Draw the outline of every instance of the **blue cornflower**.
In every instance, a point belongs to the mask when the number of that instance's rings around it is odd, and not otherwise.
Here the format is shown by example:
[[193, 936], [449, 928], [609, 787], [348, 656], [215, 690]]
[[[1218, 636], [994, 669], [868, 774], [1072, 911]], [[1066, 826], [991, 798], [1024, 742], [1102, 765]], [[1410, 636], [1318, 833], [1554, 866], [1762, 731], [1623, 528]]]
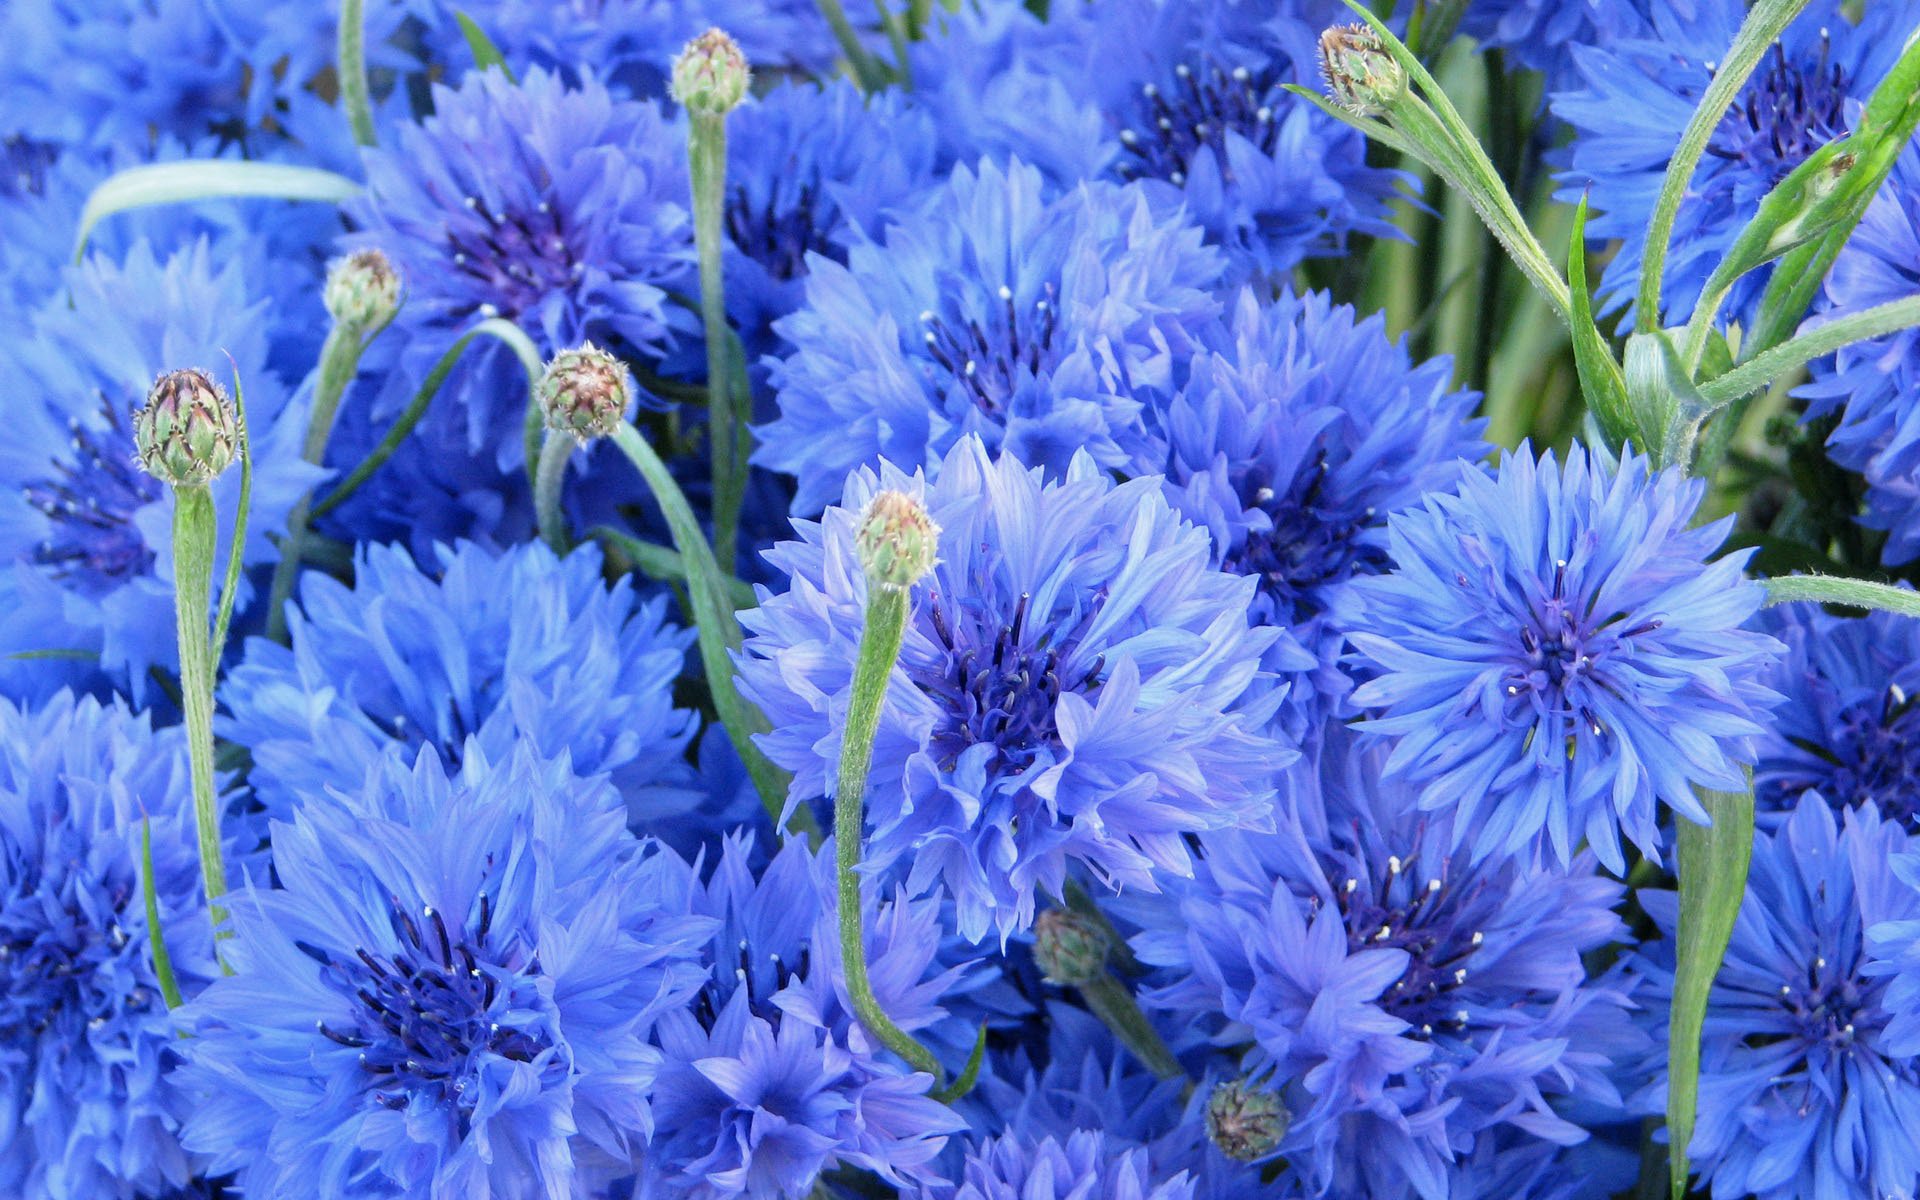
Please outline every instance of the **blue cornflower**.
[[1182, 889], [1176, 918], [1133, 939], [1141, 958], [1168, 972], [1144, 1002], [1185, 1018], [1216, 1046], [1243, 1051], [1241, 1067], [1282, 1097], [1293, 1119], [1276, 1151], [1313, 1190], [1375, 1197], [1444, 1196], [1449, 1164], [1485, 1138], [1517, 1134], [1561, 1147], [1584, 1141], [1583, 1108], [1622, 1111], [1613, 1069], [1645, 1054], [1645, 1040], [1629, 1020], [1630, 988], [1621, 977], [1590, 975], [1582, 956], [1624, 939], [1628, 930], [1613, 910], [1624, 892], [1582, 853], [1563, 871], [1533, 871], [1510, 862], [1471, 862], [1454, 851], [1446, 827], [1419, 810], [1414, 791], [1381, 779], [1378, 750], [1330, 739], [1318, 772], [1296, 769], [1293, 812], [1277, 834], [1218, 835], [1199, 881]]
[[770, 324], [800, 306], [808, 255], [818, 253], [845, 264], [849, 244], [880, 235], [883, 218], [915, 201], [934, 183], [935, 135], [931, 118], [893, 89], [866, 98], [852, 81], [841, 76], [821, 85], [786, 82], [738, 109], [729, 118], [729, 172], [723, 225], [733, 251], [727, 263], [727, 307], [752, 359], [779, 348]]
[[[658, 1131], [643, 1161], [643, 1193], [709, 1200], [806, 1196], [822, 1172], [839, 1164], [871, 1170], [896, 1187], [924, 1177], [949, 1134], [965, 1127], [952, 1111], [925, 1095], [934, 1082], [884, 1053], [851, 1015], [839, 966], [830, 848], [818, 859], [800, 842], [789, 842], [756, 878], [750, 869], [751, 842], [730, 837], [693, 908], [718, 926], [707, 946], [708, 978], [692, 1002], [661, 1017], [657, 1038], [665, 1059], [653, 1100]], [[889, 904], [869, 906], [867, 946], [875, 993], [886, 1011], [906, 1030], [921, 1029], [944, 1018], [940, 996], [959, 981], [963, 969], [934, 966], [941, 938], [938, 901], [909, 902], [897, 892]]]
[[941, 532], [938, 563], [918, 595], [880, 721], [865, 802], [873, 830], [866, 856], [879, 866], [906, 859], [914, 892], [940, 878], [954, 896], [959, 933], [972, 942], [995, 928], [1003, 939], [1033, 918], [1036, 890], [1060, 896], [1070, 863], [1083, 863], [1108, 884], [1154, 889], [1158, 873], [1189, 874], [1188, 832], [1268, 824], [1276, 771], [1296, 755], [1291, 749], [1256, 733], [1273, 702], [1244, 700], [1275, 631], [1249, 628], [1246, 613], [1254, 582], [1211, 569], [1209, 539], [1169, 509], [1156, 476], [1116, 486], [1083, 454], [1057, 483], [968, 437], [951, 449], [930, 485], [887, 464], [849, 478], [843, 505], [796, 527], [802, 538], [767, 552], [791, 586], [741, 615], [750, 635], [739, 661], [742, 688], [774, 726], [760, 741], [771, 759], [794, 773], [791, 804], [832, 794], [866, 594], [854, 540], [864, 503], [881, 487], [920, 491]]
[[1193, 1182], [1184, 1172], [1162, 1177], [1151, 1169], [1146, 1149], [1113, 1147], [1099, 1130], [1081, 1130], [1062, 1138], [1011, 1133], [979, 1143], [968, 1152], [958, 1187], [922, 1188], [914, 1193], [915, 1200], [933, 1200], [935, 1196], [955, 1200], [1193, 1200]]
[[1477, 40], [1483, 50], [1499, 50], [1519, 66], [1544, 73], [1547, 93], [1557, 92], [1581, 82], [1572, 62], [1575, 46], [1609, 45], [1625, 37], [1646, 37], [1648, 0], [1476, 0], [1462, 11], [1459, 32]]
[[1654, 474], [1641, 456], [1607, 467], [1576, 446], [1562, 464], [1523, 445], [1491, 474], [1466, 470], [1455, 493], [1437, 494], [1388, 521], [1392, 571], [1353, 582], [1361, 606], [1349, 639], [1375, 675], [1352, 694], [1355, 705], [1380, 711], [1361, 728], [1395, 739], [1386, 770], [1422, 787], [1421, 806], [1448, 814], [1458, 841], [1472, 840], [1474, 854], [1569, 860], [1583, 837], [1609, 869], [1622, 871], [1621, 831], [1650, 857], [1658, 857], [1657, 803], [1704, 824], [1694, 785], [1742, 790], [1763, 715], [1777, 700], [1763, 674], [1780, 647], [1771, 637], [1741, 627], [1764, 602], [1763, 588], [1743, 576], [1744, 553], [1706, 561], [1724, 539], [1731, 519], [1692, 527], [1704, 485], [1676, 470]]
[[1016, 162], [1005, 168], [984, 160], [976, 171], [962, 168], [911, 217], [889, 227], [883, 241], [852, 245], [846, 265], [815, 257], [806, 280], [806, 306], [775, 325], [794, 350], [769, 365], [782, 416], [761, 430], [755, 463], [798, 477], [795, 513], [816, 514], [838, 495], [849, 472], [884, 458], [905, 469], [932, 468], [967, 434], [1057, 476], [1081, 450], [1102, 468], [1121, 468], [1146, 444], [1138, 390], [1165, 385], [1196, 329], [1218, 309], [1209, 292], [1218, 282], [1222, 259], [1178, 213], [1157, 209], [1142, 189], [1093, 182], [1050, 200], [1037, 170]]
[[550, 758], [565, 752], [581, 776], [606, 772], [643, 821], [660, 820], [664, 803], [694, 801], [683, 753], [697, 722], [696, 714], [674, 706], [672, 693], [692, 634], [665, 622], [665, 596], [642, 603], [628, 578], [606, 586], [599, 551], [585, 545], [561, 560], [539, 542], [496, 553], [469, 543], [440, 548], [426, 572], [400, 547], [367, 546], [359, 554], [352, 588], [322, 573], [308, 573], [288, 623], [290, 646], [250, 638], [243, 659], [227, 675], [220, 695], [230, 715], [219, 726], [224, 738], [251, 751], [259, 799], [277, 816], [304, 800], [326, 800], [329, 788], [353, 789], [388, 747], [430, 745], [456, 763], [475, 746], [490, 759], [503, 761], [514, 742], [525, 741]]
[[1755, 771], [1756, 799], [1763, 824], [1793, 810], [1802, 794], [1815, 791], [1841, 810], [1869, 802], [1888, 820], [1912, 830], [1920, 816], [1920, 716], [1913, 699], [1920, 694], [1920, 621], [1878, 611], [1863, 618], [1837, 617], [1814, 605], [1792, 605], [1769, 611], [1768, 628], [1785, 644], [1785, 654], [1768, 678], [1785, 698], [1762, 741]]
[[647, 1043], [655, 1018], [699, 987], [697, 955], [712, 926], [690, 910], [694, 875], [682, 859], [626, 832], [624, 805], [611, 788], [520, 748], [498, 766], [474, 756], [450, 779], [430, 749], [411, 767], [390, 755], [360, 791], [273, 824], [274, 872], [282, 888], [244, 887], [233, 896], [234, 940], [223, 944], [235, 973], [200, 992], [178, 1015], [193, 1037], [180, 1043], [196, 1098], [182, 1138], [248, 1194], [273, 1197], [567, 1195], [578, 1166], [625, 1161], [652, 1127], [646, 1098], [660, 1055]]
[[[139, 699], [150, 685], [149, 666], [172, 667], [177, 652], [172, 596], [171, 495], [135, 464], [130, 419], [157, 373], [200, 365], [224, 380], [235, 367], [245, 391], [256, 474], [244, 561], [273, 562], [279, 555], [270, 538], [298, 498], [320, 475], [298, 458], [305, 408], [288, 402], [279, 380], [267, 370], [266, 307], [247, 291], [239, 262], [216, 263], [204, 239], [162, 260], [141, 241], [119, 262], [96, 255], [67, 274], [70, 293], [52, 297], [37, 315], [31, 335], [1, 351], [20, 401], [10, 408], [11, 434], [0, 451], [0, 547], [0, 591], [11, 612], [0, 647], [8, 656], [21, 651], [71, 651], [84, 657], [6, 661], [0, 672], [10, 693], [44, 695], [64, 682], [92, 686], [105, 675]], [[240, 471], [232, 470], [213, 484], [224, 543], [236, 513]]]
[[[1920, 894], [1896, 878], [1890, 866], [1907, 849], [1908, 837], [1868, 806], [1846, 812], [1841, 823], [1818, 793], [1805, 793], [1778, 831], [1756, 835], [1747, 887], [1729, 947], [1710, 994], [1701, 1054], [1698, 1120], [1689, 1153], [1697, 1178], [1718, 1196], [1751, 1195], [1763, 1200], [1844, 1200], [1912, 1194], [1920, 1178], [1920, 1067], [1892, 1037], [1882, 999], [1890, 987], [1868, 972], [1864, 929], [1875, 922], [1920, 917]], [[1637, 956], [1654, 993], [1648, 1012], [1658, 1035], [1665, 1032], [1679, 901], [1672, 892], [1641, 893], [1642, 905], [1667, 936]], [[1648, 1094], [1656, 1106], [1665, 1093], [1664, 1063]]]
[[[548, 353], [589, 340], [628, 356], [657, 357], [698, 324], [688, 309], [669, 298], [669, 291], [692, 291], [693, 251], [683, 139], [652, 102], [617, 99], [592, 76], [573, 87], [544, 70], [530, 71], [517, 84], [497, 70], [471, 72], [459, 88], [434, 87], [434, 116], [399, 132], [390, 147], [366, 152], [367, 195], [349, 207], [365, 229], [354, 242], [379, 247], [389, 255], [409, 289], [398, 325], [403, 365], [375, 406], [381, 413], [398, 409], [458, 333], [483, 316], [499, 315], [517, 323]], [[484, 338], [443, 404], [465, 403], [469, 448], [509, 468], [521, 462], [527, 397], [523, 369], [506, 348]]]
[[0, 698], [0, 1192], [27, 1200], [129, 1200], [186, 1184], [194, 1170], [177, 1137], [182, 1104], [169, 1048], [176, 1038], [153, 969], [141, 874], [143, 829], [150, 830], [155, 893], [174, 970], [183, 988], [195, 990], [216, 974], [201, 888], [184, 737], [178, 728], [157, 731], [118, 700], [109, 705], [61, 691], [37, 711]]
[[[1829, 457], [1864, 476], [1868, 485], [1863, 525], [1889, 533], [1881, 558], [1890, 565], [1906, 564], [1920, 556], [1920, 430], [1915, 424], [1916, 399], [1920, 397], [1920, 338], [1910, 329], [1870, 342], [1851, 345], [1815, 366], [1815, 380], [1795, 393], [1809, 401], [1805, 416], [1810, 420], [1838, 416], [1827, 442]], [[1920, 148], [1909, 146], [1853, 231], [1824, 285], [1832, 317], [1912, 296], [1914, 264], [1920, 261]]]
[[[1868, 4], [1858, 25], [1846, 18], [1841, 0], [1816, 0], [1792, 23], [1761, 63], [1710, 140], [1676, 220], [1662, 286], [1667, 316], [1686, 317], [1706, 280], [1768, 191], [1817, 148], [1848, 132], [1859, 104], [1886, 75], [1917, 20], [1904, 4]], [[1581, 89], [1554, 96], [1552, 111], [1575, 130], [1569, 161], [1558, 178], [1569, 201], [1589, 192], [1596, 211], [1587, 231], [1596, 241], [1622, 241], [1601, 282], [1600, 295], [1613, 308], [1630, 303], [1638, 287], [1645, 233], [1670, 155], [1748, 10], [1745, 0], [1697, 0], [1649, 6], [1650, 27], [1570, 51]], [[1770, 273], [1761, 269], [1737, 283], [1721, 319], [1747, 321]]]
[[1349, 579], [1387, 566], [1386, 516], [1455, 479], [1458, 458], [1480, 458], [1485, 452], [1474, 392], [1449, 390], [1450, 359], [1413, 363], [1403, 343], [1388, 342], [1382, 317], [1356, 322], [1354, 312], [1318, 292], [1297, 297], [1289, 290], [1265, 304], [1250, 290], [1241, 294], [1229, 315], [1205, 331], [1172, 396], [1151, 403], [1148, 419], [1165, 445], [1137, 466], [1141, 472], [1165, 472], [1167, 497], [1179, 513], [1211, 533], [1217, 566], [1259, 581], [1250, 613], [1256, 623], [1289, 630], [1269, 655], [1268, 668], [1290, 684], [1288, 732], [1300, 740], [1329, 716], [1342, 713], [1351, 683], [1336, 665], [1344, 643], [1337, 616]]
[[1199, 0], [1118, 0], [1104, 4], [1056, 6], [1044, 25], [1028, 16], [1019, 3], [986, 4], [978, 15], [958, 18], [914, 59], [916, 75], [957, 158], [1014, 156], [1039, 165], [1062, 185], [1093, 177], [1150, 181], [1155, 194], [1180, 203], [1227, 254], [1233, 280], [1278, 281], [1305, 257], [1341, 253], [1352, 233], [1390, 234], [1387, 204], [1404, 175], [1367, 166], [1364, 139], [1284, 89], [1287, 83], [1318, 86], [1317, 35], [1347, 13], [1339, 4], [1305, 0], [1263, 5], [1209, 4]]

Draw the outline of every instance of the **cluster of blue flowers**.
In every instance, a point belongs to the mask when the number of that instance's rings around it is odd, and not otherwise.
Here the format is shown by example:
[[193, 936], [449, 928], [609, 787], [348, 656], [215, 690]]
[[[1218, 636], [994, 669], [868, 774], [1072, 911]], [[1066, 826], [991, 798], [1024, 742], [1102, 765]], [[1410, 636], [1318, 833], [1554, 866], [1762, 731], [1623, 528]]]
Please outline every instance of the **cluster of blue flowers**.
[[[1751, 874], [1704, 1017], [1690, 1177], [1719, 1200], [1880, 1200], [1920, 1187], [1920, 620], [1768, 604], [1768, 577], [1813, 564], [1876, 580], [1910, 609], [1920, 577], [1920, 318], [1822, 355], [1706, 441], [1729, 471], [1698, 479], [1670, 451], [1512, 410], [1495, 356], [1436, 352], [1456, 284], [1507, 304], [1492, 266], [1436, 281], [1429, 314], [1384, 299], [1438, 223], [1433, 181], [1312, 102], [1335, 0], [978, 0], [843, 7], [839, 0], [7, 0], [0, 21], [0, 373], [11, 401], [0, 471], [0, 1193], [29, 1200], [360, 1197], [591, 1200], [1590, 1200], [1628, 1193], [1667, 1152], [1672, 1012], [1686, 1000], [1679, 830], [1712, 825], [1720, 796], [1752, 795]], [[1668, 160], [1749, 11], [1743, 0], [1478, 0], [1373, 9], [1448, 72], [1486, 80], [1537, 202], [1587, 200], [1599, 312], [1631, 323]], [[1689, 311], [1762, 199], [1859, 119], [1920, 28], [1905, 0], [1813, 0], [1759, 56], [1679, 203], [1659, 294], [1667, 316]], [[1920, 291], [1920, 145], [1905, 146], [1818, 290], [1806, 331]], [[1703, 332], [1733, 362], [1766, 301], [1768, 266], [1736, 283]]]

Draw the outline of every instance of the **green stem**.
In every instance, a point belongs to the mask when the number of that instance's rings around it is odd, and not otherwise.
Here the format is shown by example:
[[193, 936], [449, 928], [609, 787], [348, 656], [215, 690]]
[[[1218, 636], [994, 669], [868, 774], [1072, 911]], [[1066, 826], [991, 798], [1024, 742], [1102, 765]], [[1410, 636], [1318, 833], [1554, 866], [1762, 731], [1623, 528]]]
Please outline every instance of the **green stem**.
[[907, 619], [908, 593], [904, 588], [876, 585], [870, 590], [854, 673], [835, 790], [834, 806], [840, 947], [849, 996], [861, 1021], [876, 1038], [918, 1070], [931, 1074], [937, 1087], [943, 1074], [936, 1057], [889, 1018], [873, 994], [868, 976], [858, 870], [863, 839], [865, 786], [871, 763], [872, 747], [889, 678], [898, 658]]
[[731, 571], [736, 555], [738, 518], [744, 494], [744, 430], [729, 377], [732, 364], [724, 291], [722, 220], [726, 185], [727, 138], [725, 113], [692, 113], [688, 143], [708, 379], [708, 401], [714, 495], [714, 546], [717, 560]]
[[337, 39], [337, 72], [341, 97], [356, 143], [362, 146], [377, 145], [364, 52], [363, 0], [342, 0]]
[[883, 73], [865, 49], [847, 18], [839, 0], [816, 0], [817, 5], [839, 44], [855, 80], [863, 92], [870, 94], [882, 87], [886, 82]]
[[187, 730], [197, 838], [204, 886], [216, 932], [226, 921], [226, 910], [219, 900], [226, 890], [214, 772], [212, 721], [214, 702], [214, 665], [209, 635], [208, 614], [218, 520], [209, 489], [202, 487], [175, 487], [173, 534], [175, 601], [180, 666], [181, 700]]
[[[681, 555], [672, 548], [634, 537], [610, 526], [602, 525], [589, 530], [588, 537], [602, 545], [603, 550], [622, 574], [633, 568], [655, 581], [685, 584], [687, 577], [687, 566]], [[755, 607], [757, 599], [752, 587], [736, 577], [722, 574], [726, 593], [736, 609]], [[83, 652], [85, 657], [98, 657], [90, 652]]]
[[722, 575], [688, 502], [666, 466], [631, 424], [622, 423], [611, 438], [645, 480], [662, 512], [685, 567], [702, 664], [714, 707], [743, 761], [775, 828], [785, 833], [800, 833], [817, 842], [817, 827], [810, 809], [800, 805], [783, 827], [782, 818], [791, 777], [765, 757], [753, 738], [771, 729], [763, 713], [740, 695], [735, 683], [732, 655], [742, 647], [742, 633]]
[[556, 555], [564, 556], [571, 547], [561, 503], [562, 485], [569, 460], [577, 444], [571, 435], [551, 430], [546, 433], [535, 477], [534, 498], [538, 528], [541, 536]]
[[1184, 1078], [1186, 1073], [1125, 986], [1104, 968], [1097, 977], [1079, 987], [1082, 996], [1095, 1015], [1099, 1017], [1130, 1052], [1161, 1079]]
[[1700, 385], [1699, 392], [1716, 409], [1762, 389], [1785, 374], [1845, 346], [1920, 325], [1920, 295], [1893, 301], [1828, 321], [1802, 335], [1761, 352], [1722, 376]]
[[[337, 323], [330, 331], [322, 349], [313, 402], [302, 450], [303, 461], [316, 466], [322, 465], [344, 392], [355, 375], [365, 343], [358, 330]], [[303, 496], [287, 518], [287, 530], [272, 580], [267, 615], [267, 636], [284, 645], [287, 641], [286, 610], [304, 555], [312, 502], [311, 494]]]
[[1760, 0], [1754, 6], [1696, 108], [1669, 163], [1647, 231], [1636, 309], [1636, 329], [1644, 334], [1660, 328], [1663, 272], [1677, 213], [1698, 164], [1714, 132], [1767, 49], [1809, 0]]
[[1793, 575], [1771, 578], [1764, 581], [1768, 593], [1767, 604], [1772, 605], [1797, 601], [1840, 605], [1867, 610], [1881, 610], [1920, 618], [1920, 592], [1864, 580], [1818, 575]]
[[906, 89], [911, 90], [913, 85], [908, 50], [910, 36], [901, 15], [889, 8], [889, 0], [874, 0], [895, 56], [895, 71]]

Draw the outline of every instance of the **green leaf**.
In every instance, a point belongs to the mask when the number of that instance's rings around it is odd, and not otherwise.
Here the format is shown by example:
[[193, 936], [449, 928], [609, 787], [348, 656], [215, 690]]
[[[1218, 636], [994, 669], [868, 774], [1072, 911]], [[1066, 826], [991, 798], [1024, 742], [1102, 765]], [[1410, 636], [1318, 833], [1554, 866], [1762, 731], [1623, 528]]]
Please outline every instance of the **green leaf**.
[[357, 195], [362, 185], [342, 175], [311, 167], [243, 160], [190, 160], [139, 165], [122, 170], [100, 183], [89, 196], [80, 214], [73, 257], [79, 262], [91, 232], [106, 217], [141, 207], [210, 199], [264, 198], [339, 204]]
[[183, 1002], [170, 956], [165, 943], [161, 916], [157, 900], [152, 853], [150, 821], [143, 816], [141, 845], [142, 859], [141, 878], [146, 921], [155, 972], [164, 1001], [170, 1010], [179, 1008]]
[[473, 19], [466, 12], [457, 10], [454, 15], [474, 60], [476, 69], [483, 71], [490, 68], [497, 68], [505, 75], [509, 83], [517, 83], [514, 73], [495, 44]]
[[1704, 827], [1682, 818], [1678, 823], [1679, 926], [1676, 939], [1677, 963], [1669, 1026], [1668, 1126], [1670, 1135], [1670, 1178], [1673, 1200], [1684, 1200], [1688, 1181], [1688, 1146], [1695, 1126], [1702, 1029], [1711, 988], [1729, 943], [1743, 898], [1752, 849], [1754, 810], [1749, 771], [1749, 788], [1739, 794], [1702, 789], [1699, 796], [1713, 823]]
[[1624, 376], [1627, 401], [1640, 448], [1650, 454], [1657, 466], [1685, 465], [1689, 460], [1698, 420], [1709, 408], [1693, 385], [1673, 345], [1669, 330], [1630, 334], [1626, 344]]
[[1674, 222], [1693, 175], [1715, 129], [1769, 47], [1809, 0], [1756, 0], [1696, 108], [1669, 163], [1646, 234], [1639, 292], [1636, 303], [1636, 329], [1644, 334], [1660, 328], [1664, 268]]
[[1818, 575], [1792, 575], [1765, 580], [1768, 605], [1799, 601], [1839, 605], [1861, 609], [1886, 611], [1920, 618], [1920, 592], [1864, 580]]
[[1588, 203], [1583, 195], [1577, 206], [1570, 241], [1567, 270], [1572, 312], [1570, 324], [1575, 361], [1583, 393], [1610, 448], [1616, 450], [1635, 433], [1623, 371], [1594, 321], [1586, 270], [1585, 230]]
[[1844, 346], [1881, 337], [1900, 330], [1920, 326], [1920, 296], [1913, 296], [1824, 320], [1801, 335], [1757, 353], [1733, 369], [1700, 385], [1700, 392], [1710, 411], [1763, 389], [1793, 371]]
[[1832, 264], [1920, 124], [1920, 38], [1908, 44], [1890, 72], [1874, 90], [1846, 144], [1855, 161], [1841, 190], [1844, 200], [1830, 228], [1816, 240], [1789, 251], [1773, 273], [1762, 301], [1760, 315], [1742, 353], [1746, 358], [1758, 355], [1785, 341], [1794, 332], [1812, 304]]
[[[791, 776], [767, 759], [753, 737], [772, 728], [758, 708], [745, 700], [735, 687], [732, 655], [743, 643], [742, 633], [721, 572], [687, 499], [660, 458], [632, 425], [624, 422], [611, 437], [643, 477], [660, 508], [686, 570], [701, 658], [714, 706], [777, 829], [785, 805]], [[814, 835], [816, 827], [810, 810], [799, 807], [787, 829]]]

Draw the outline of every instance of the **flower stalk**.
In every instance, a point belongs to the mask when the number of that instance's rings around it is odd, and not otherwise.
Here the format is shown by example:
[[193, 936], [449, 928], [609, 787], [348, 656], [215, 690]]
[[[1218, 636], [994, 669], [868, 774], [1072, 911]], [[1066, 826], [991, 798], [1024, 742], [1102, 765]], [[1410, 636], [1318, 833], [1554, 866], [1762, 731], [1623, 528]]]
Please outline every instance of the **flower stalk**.
[[342, 103], [348, 117], [355, 142], [364, 147], [377, 145], [364, 52], [364, 0], [341, 0], [337, 37], [337, 73]]
[[738, 519], [745, 491], [746, 439], [744, 416], [735, 403], [724, 288], [722, 215], [726, 198], [727, 115], [744, 99], [751, 72], [735, 41], [716, 28], [690, 41], [673, 63], [673, 94], [689, 113], [688, 147], [702, 318], [705, 338], [714, 503], [714, 550], [721, 565], [731, 570], [736, 556]]

